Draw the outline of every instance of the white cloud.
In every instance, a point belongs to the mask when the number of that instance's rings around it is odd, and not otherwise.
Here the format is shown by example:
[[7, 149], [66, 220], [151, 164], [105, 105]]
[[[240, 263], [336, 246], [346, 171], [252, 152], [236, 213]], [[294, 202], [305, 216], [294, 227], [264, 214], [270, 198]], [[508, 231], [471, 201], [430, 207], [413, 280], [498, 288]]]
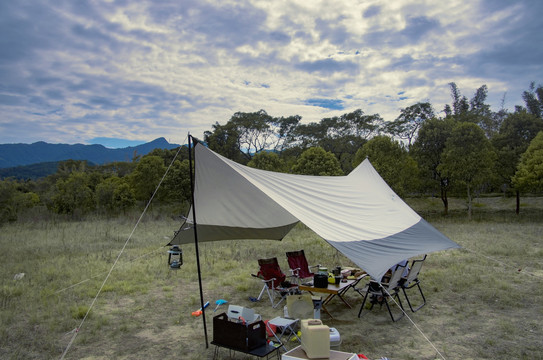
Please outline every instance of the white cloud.
[[[0, 7], [0, 30], [4, 35], [0, 41], [0, 143], [44, 141], [74, 143], [102, 137], [151, 140], [162, 136], [177, 142], [184, 141], [187, 131], [198, 137], [215, 122], [224, 123], [237, 111], [251, 112], [263, 109], [273, 116], [301, 115], [306, 122], [361, 109], [368, 114], [378, 113], [387, 120], [393, 120], [402, 108], [420, 101], [430, 101], [439, 112], [450, 99], [448, 82], [455, 81], [463, 94], [470, 97], [479, 86], [487, 84], [493, 108], [497, 110], [502, 96], [507, 91], [507, 108], [523, 103], [520, 97], [531, 81], [542, 82], [540, 34], [543, 22], [538, 15], [543, 9], [536, 1], [448, 1], [419, 0], [396, 2], [366, 1], [191, 1], [148, 0], [135, 3], [100, 2], [86, 3], [64, 1], [4, 2]], [[343, 105], [343, 110], [322, 108], [319, 104]], [[26, 131], [22, 126], [32, 126], [33, 132]]]

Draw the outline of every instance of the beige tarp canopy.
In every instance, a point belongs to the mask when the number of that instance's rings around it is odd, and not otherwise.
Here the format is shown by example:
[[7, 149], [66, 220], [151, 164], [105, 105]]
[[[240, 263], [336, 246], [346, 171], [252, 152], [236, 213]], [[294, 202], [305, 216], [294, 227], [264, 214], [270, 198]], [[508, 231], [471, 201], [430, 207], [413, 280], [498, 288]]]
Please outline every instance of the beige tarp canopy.
[[[374, 278], [379, 280], [390, 267], [404, 259], [427, 253], [459, 247], [418, 215], [386, 184], [367, 159], [347, 176], [313, 176], [286, 174], [255, 169], [241, 165], [219, 155], [198, 143], [195, 147], [195, 202], [198, 242], [237, 239], [268, 239], [281, 240], [298, 221], [302, 222]], [[181, 244], [193, 242], [194, 238], [191, 209], [186, 220], [170, 244]]]

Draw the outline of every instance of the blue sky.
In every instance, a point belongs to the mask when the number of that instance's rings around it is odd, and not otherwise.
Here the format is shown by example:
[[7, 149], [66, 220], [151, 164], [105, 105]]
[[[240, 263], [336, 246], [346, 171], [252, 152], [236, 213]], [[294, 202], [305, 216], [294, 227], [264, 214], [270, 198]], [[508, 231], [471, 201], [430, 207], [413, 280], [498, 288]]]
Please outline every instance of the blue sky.
[[543, 83], [543, 0], [465, 0], [343, 1], [192, 0], [84, 1], [60, 0], [53, 1], [19, 0], [0, 3], [0, 143], [31, 143], [37, 141], [56, 143], [100, 143], [110, 147], [129, 146], [163, 137], [174, 143], [183, 143], [189, 133], [200, 138], [216, 122], [225, 124], [236, 111], [251, 112], [263, 109], [273, 116], [300, 115], [305, 123], [361, 109], [367, 114], [379, 113], [385, 120], [392, 121], [399, 115], [399, 110], [420, 101], [430, 101], [438, 112], [451, 101], [448, 83], [455, 82], [463, 94], [471, 98], [478, 87], [486, 83], [489, 90], [488, 103], [497, 111], [505, 94], [504, 107], [512, 111], [515, 105], [523, 105], [521, 94], [532, 82]]

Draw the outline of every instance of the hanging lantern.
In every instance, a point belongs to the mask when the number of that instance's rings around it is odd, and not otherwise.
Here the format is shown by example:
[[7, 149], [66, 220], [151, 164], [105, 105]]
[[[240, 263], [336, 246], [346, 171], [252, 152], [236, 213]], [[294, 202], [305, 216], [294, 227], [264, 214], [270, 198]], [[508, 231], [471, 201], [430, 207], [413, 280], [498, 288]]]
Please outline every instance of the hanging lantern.
[[183, 263], [182, 256], [182, 249], [177, 245], [173, 245], [168, 251], [168, 262], [170, 269], [175, 270], [179, 269]]

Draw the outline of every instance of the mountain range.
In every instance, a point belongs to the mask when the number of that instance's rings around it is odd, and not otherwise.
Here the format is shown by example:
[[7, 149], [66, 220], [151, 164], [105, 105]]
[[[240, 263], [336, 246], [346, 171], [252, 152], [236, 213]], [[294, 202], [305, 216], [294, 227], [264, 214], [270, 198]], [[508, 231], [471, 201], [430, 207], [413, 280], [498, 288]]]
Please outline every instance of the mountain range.
[[179, 144], [170, 144], [165, 138], [161, 137], [147, 143], [138, 146], [115, 149], [111, 149], [97, 144], [92, 145], [76, 144], [52, 144], [44, 142], [38, 142], [30, 144], [0, 144], [0, 169], [11, 168], [44, 163], [52, 163], [67, 160], [86, 160], [90, 163], [98, 165], [118, 161], [131, 161], [135, 155], [143, 156], [155, 149], [173, 149], [179, 147]]

